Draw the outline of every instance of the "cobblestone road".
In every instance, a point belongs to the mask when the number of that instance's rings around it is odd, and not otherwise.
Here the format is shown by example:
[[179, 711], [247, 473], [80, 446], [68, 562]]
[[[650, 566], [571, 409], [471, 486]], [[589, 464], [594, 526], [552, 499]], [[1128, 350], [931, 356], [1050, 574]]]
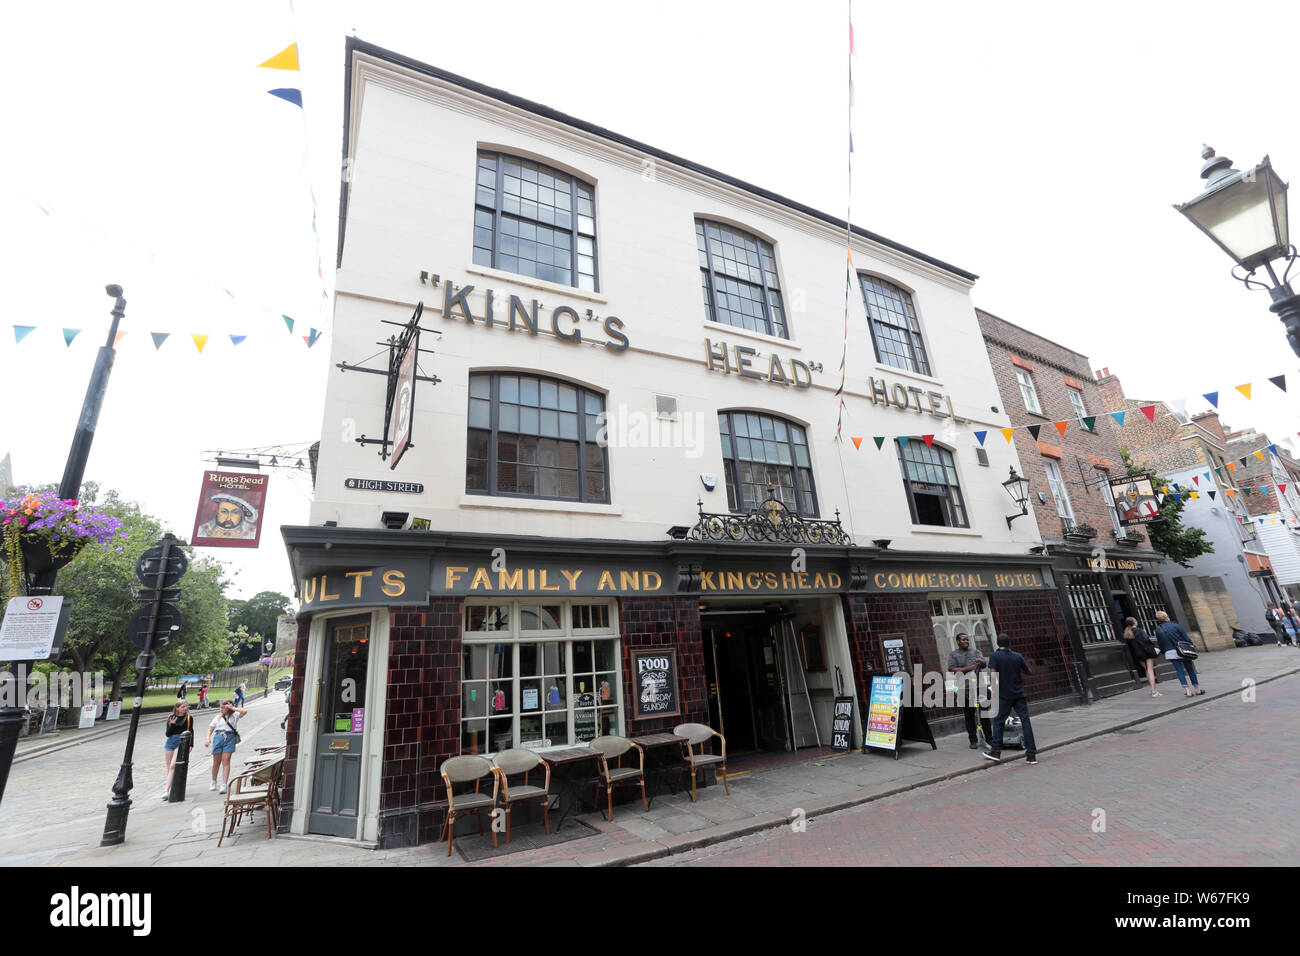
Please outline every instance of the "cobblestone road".
[[647, 864], [662, 866], [987, 865], [1215, 866], [1300, 864], [1300, 829], [1294, 825], [1295, 796], [1300, 782], [1300, 739], [1294, 731], [1300, 711], [1300, 675], [1261, 685], [1252, 704], [1233, 696], [1156, 721], [1043, 755], [1037, 767], [1022, 761], [807, 821], [804, 833], [787, 828], [760, 833]]

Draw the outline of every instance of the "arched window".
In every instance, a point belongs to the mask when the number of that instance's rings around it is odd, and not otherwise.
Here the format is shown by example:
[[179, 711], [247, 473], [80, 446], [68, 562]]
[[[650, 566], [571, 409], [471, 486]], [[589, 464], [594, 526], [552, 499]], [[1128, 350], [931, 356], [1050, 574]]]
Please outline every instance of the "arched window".
[[769, 490], [791, 510], [808, 517], [818, 516], [817, 504], [806, 433], [802, 426], [773, 416], [752, 412], [719, 412], [719, 424], [729, 509], [734, 512], [750, 511], [767, 499]]
[[478, 264], [590, 291], [597, 291], [594, 210], [594, 187], [563, 172], [535, 162], [493, 152], [479, 152], [477, 162], [473, 261]]
[[859, 274], [860, 282], [877, 359], [880, 363], [926, 375], [931, 374], [923, 339], [910, 294], [890, 282], [870, 275]]
[[919, 439], [904, 440], [900, 439], [896, 443], [913, 524], [955, 527], [969, 527], [953, 457], [948, 450], [937, 445], [927, 445]]
[[605, 411], [605, 396], [583, 387], [535, 375], [493, 372], [472, 374], [469, 381], [468, 439], [466, 481], [466, 493], [528, 497], [606, 503], [610, 500], [606, 448], [598, 442], [599, 416]]
[[705, 220], [696, 220], [697, 245], [706, 315], [710, 320], [782, 338], [789, 338], [783, 308], [772, 244], [734, 227]]

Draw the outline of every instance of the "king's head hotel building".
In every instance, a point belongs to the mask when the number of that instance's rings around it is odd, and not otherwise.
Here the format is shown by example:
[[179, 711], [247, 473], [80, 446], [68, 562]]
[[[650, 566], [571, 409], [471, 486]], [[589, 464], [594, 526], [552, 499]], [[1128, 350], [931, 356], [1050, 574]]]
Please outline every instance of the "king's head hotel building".
[[[343, 186], [331, 362], [310, 524], [283, 529], [301, 603], [284, 827], [398, 846], [437, 839], [442, 762], [453, 755], [569, 747], [605, 733], [632, 737], [698, 721], [725, 733], [731, 758], [827, 743], [835, 697], [853, 697], [855, 747], [871, 677], [906, 664], [940, 672], [960, 630], [987, 654], [1004, 630], [1035, 667], [1027, 690], [1040, 706], [1072, 695], [1060, 603], [1036, 527], [1003, 487], [1019, 460], [997, 429], [1008, 424], [971, 300], [973, 273], [854, 226], [843, 436], [836, 441], [846, 285], [845, 224], [832, 216], [641, 142], [356, 40], [348, 41]], [[402, 340], [420, 304], [418, 359], [389, 379], [389, 338]], [[956, 711], [931, 709], [931, 726], [952, 726]]]

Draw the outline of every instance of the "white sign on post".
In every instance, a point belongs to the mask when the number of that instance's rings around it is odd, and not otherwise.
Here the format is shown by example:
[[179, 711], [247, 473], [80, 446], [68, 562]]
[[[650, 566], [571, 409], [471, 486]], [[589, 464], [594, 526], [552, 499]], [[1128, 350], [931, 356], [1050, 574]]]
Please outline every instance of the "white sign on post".
[[63, 601], [61, 596], [23, 596], [12, 598], [8, 603], [5, 616], [0, 625], [0, 660], [19, 661], [48, 660], [55, 640]]
[[121, 700], [114, 700], [108, 704], [105, 720], [116, 720], [120, 719], [121, 707]]

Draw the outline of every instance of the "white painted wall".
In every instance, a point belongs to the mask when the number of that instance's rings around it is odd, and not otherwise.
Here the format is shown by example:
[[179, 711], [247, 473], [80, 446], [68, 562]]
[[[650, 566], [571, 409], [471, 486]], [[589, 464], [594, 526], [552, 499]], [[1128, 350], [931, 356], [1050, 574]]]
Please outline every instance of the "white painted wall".
[[[663, 161], [650, 170], [635, 152], [448, 86], [364, 59], [353, 80], [349, 199], [312, 523], [377, 528], [382, 510], [407, 510], [442, 530], [661, 540], [669, 526], [693, 524], [698, 496], [708, 512], [728, 510], [716, 416], [719, 410], [743, 408], [779, 415], [807, 426], [821, 517], [832, 518], [837, 510], [860, 544], [889, 537], [895, 549], [1022, 554], [1039, 540], [1032, 522], [1017, 522], [1009, 532], [1004, 517], [1015, 509], [1000, 484], [1019, 461], [996, 429], [1007, 423], [986, 354], [965, 280], [894, 250], [854, 238], [853, 263], [912, 291], [935, 378], [913, 375], [876, 364], [862, 296], [855, 281], [849, 297], [848, 407], [842, 446], [834, 442], [839, 364], [844, 330], [844, 235], [819, 221]], [[611, 504], [594, 505], [473, 496], [464, 494], [468, 374], [487, 369], [517, 369], [560, 377], [606, 392], [610, 414], [642, 413], [653, 418], [656, 393], [677, 397], [680, 418], [704, 423], [694, 447], [610, 448]], [[596, 185], [599, 294], [593, 294], [472, 266], [475, 154], [486, 145], [572, 171]], [[696, 215], [733, 222], [773, 242], [792, 339], [780, 340], [706, 322], [693, 226]], [[425, 326], [443, 334], [421, 340], [438, 354], [420, 357], [422, 370], [444, 380], [435, 387], [419, 384], [413, 446], [395, 472], [353, 437], [382, 434], [384, 379], [332, 367], [373, 357], [393, 328], [380, 320], [404, 321], [422, 298]], [[485, 287], [494, 290], [497, 323], [504, 321], [510, 294], [542, 301], [544, 317], [559, 304], [622, 318], [632, 348], [622, 353], [606, 349], [599, 321], [582, 321], [583, 344], [562, 341], [546, 331], [537, 336], [441, 316], [443, 292], [419, 281], [422, 268], [460, 286], [472, 283], [471, 310], [481, 319]], [[892, 436], [924, 433], [953, 448], [971, 527], [967, 530], [912, 526]], [[771, 353], [824, 366], [805, 390], [706, 370], [705, 338], [758, 349], [764, 371]], [[868, 375], [951, 395], [955, 412], [980, 422], [952, 429], [950, 421], [869, 402]], [[423, 495], [394, 495], [344, 489], [348, 477], [423, 482]], [[988, 428], [988, 466], [977, 465], [973, 428]], [[718, 475], [717, 490], [705, 492], [700, 474]], [[877, 452], [872, 435], [891, 437]]]

